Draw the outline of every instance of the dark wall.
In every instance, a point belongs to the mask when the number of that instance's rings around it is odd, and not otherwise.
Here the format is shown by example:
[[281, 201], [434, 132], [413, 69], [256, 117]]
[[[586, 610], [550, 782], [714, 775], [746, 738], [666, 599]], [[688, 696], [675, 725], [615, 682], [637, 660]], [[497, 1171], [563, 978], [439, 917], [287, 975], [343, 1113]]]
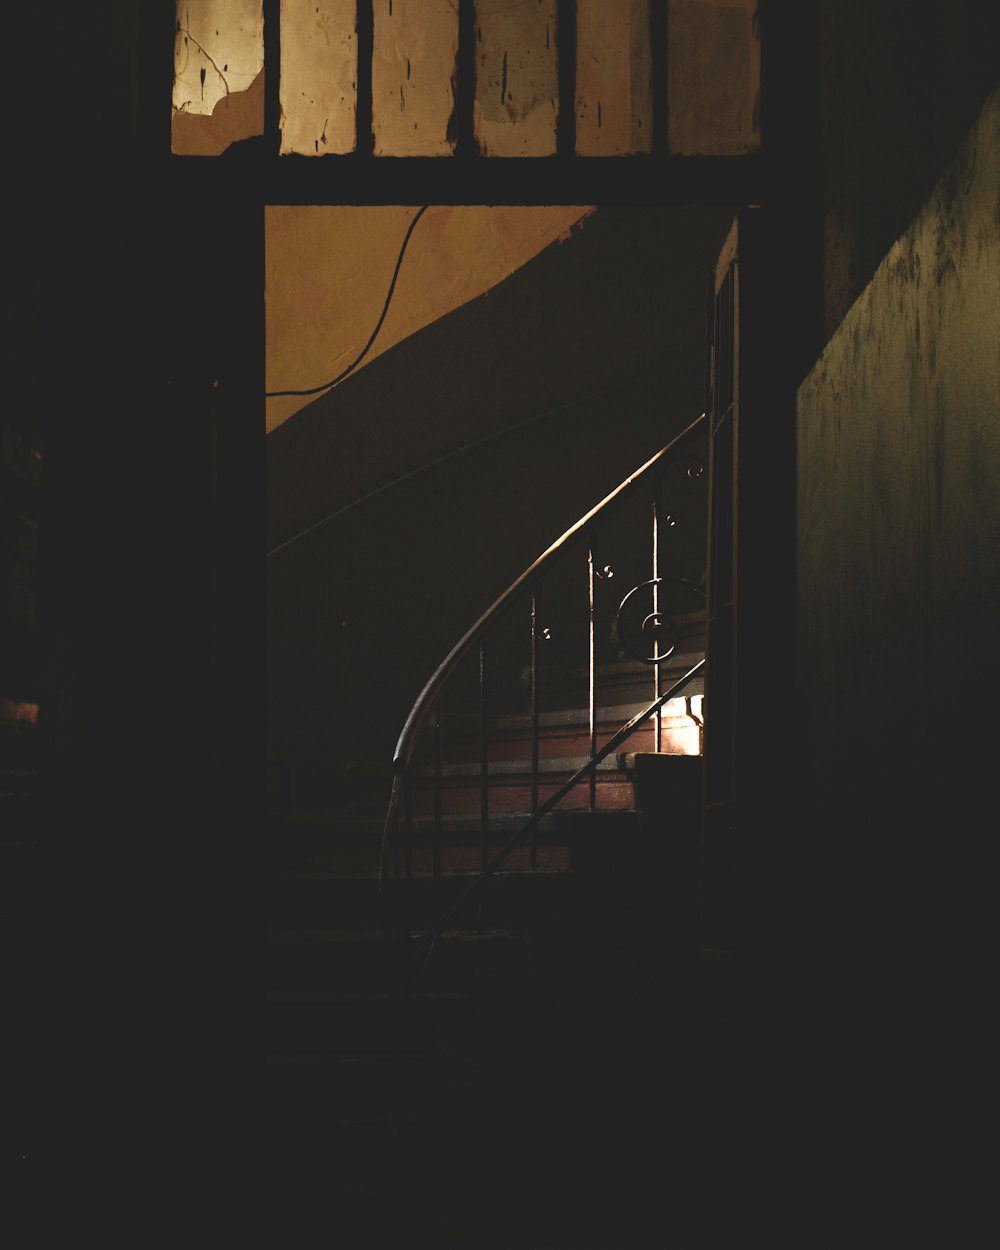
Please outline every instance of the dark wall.
[[[213, 342], [225, 341], [227, 389], [238, 363], [254, 396], [264, 387], [249, 365], [264, 344], [242, 330], [240, 304], [256, 307], [263, 295], [240, 284], [239, 241], [262, 248], [264, 229], [245, 222], [191, 247], [185, 236], [202, 200], [197, 191], [170, 200], [136, 177], [141, 120], [144, 157], [159, 125], [168, 142], [172, 7], [113, 2], [95, 19], [82, 5], [18, 6], [7, 15], [9, 95], [20, 103], [4, 133], [4, 232], [26, 262], [12, 277], [21, 334], [4, 338], [14, 403], [40, 398], [45, 459], [40, 504], [37, 692], [43, 711], [47, 769], [37, 908], [8, 971], [3, 1165], [22, 1201], [7, 1212], [31, 1220], [37, 1242], [57, 1244], [38, 1224], [72, 1215], [126, 1245], [169, 1227], [179, 1243], [225, 1205], [222, 1171], [235, 1155], [237, 1097], [250, 1027], [238, 1014], [219, 1026], [237, 991], [252, 925], [239, 911], [254, 795], [253, 708], [235, 686], [260, 667], [246, 656], [261, 612], [253, 593], [238, 595], [243, 617], [203, 631], [222, 572], [207, 563], [219, 518], [208, 475]], [[993, 867], [981, 843], [952, 844], [916, 873], [873, 874], [854, 929], [859, 941], [808, 954], [806, 974], [850, 987], [849, 1003], [807, 1062], [822, 1064], [838, 1131], [819, 1115], [811, 1141], [828, 1143], [811, 1174], [822, 1177], [804, 1244], [820, 1244], [836, 1213], [850, 1245], [863, 1244], [866, 1198], [881, 1195], [882, 1244], [911, 1243], [921, 1230], [922, 1198], [935, 1200], [940, 1245], [950, 1241], [949, 1217], [982, 1215], [985, 1154], [947, 1148], [987, 1134], [964, 1110], [987, 1105]], [[471, 473], [462, 495], [420, 476], [392, 522], [358, 521], [307, 556], [309, 538], [290, 548], [302, 572], [273, 562], [272, 583], [309, 611], [274, 622], [282, 700], [308, 686], [312, 720], [286, 737], [306, 754], [311, 726], [344, 706], [340, 673], [313, 666], [339, 617], [359, 631], [347, 657], [368, 656], [380, 689], [404, 705], [455, 634], [437, 623], [455, 596], [459, 629], [493, 596], [537, 551], [512, 532], [501, 545], [454, 518], [510, 516], [538, 507], [529, 530], [553, 538], [581, 509], [547, 494], [530, 506], [520, 485], [525, 464], [509, 451], [485, 490]], [[968, 0], [945, 6], [841, 1], [826, 5], [825, 129], [829, 330], [833, 328], [926, 198], [994, 79], [997, 7]], [[687, 242], [650, 284], [649, 244], [637, 230], [632, 261], [616, 260], [582, 327], [558, 350], [570, 376], [484, 370], [473, 408], [503, 420], [636, 377], [624, 344], [643, 341], [648, 359], [673, 341], [663, 318], [675, 299], [690, 314], [684, 349], [634, 402], [644, 429], [630, 430], [607, 400], [536, 426], [541, 464], [566, 441], [542, 430], [588, 431], [573, 472], [588, 473], [584, 508], [701, 407], [701, 278], [727, 221], [708, 225], [703, 255]], [[272, 543], [378, 485], [379, 413], [400, 403], [375, 402], [378, 361], [325, 402], [368, 412], [377, 436], [366, 456], [333, 454], [354, 467], [329, 498], [297, 471], [272, 480], [271, 498], [304, 498], [299, 513], [271, 513]], [[949, 797], [982, 794], [989, 758], [955, 772], [922, 755], [918, 780], [931, 784], [942, 826], [952, 827]], [[229, 672], [230, 752], [248, 746], [244, 777], [231, 766], [220, 788], [215, 701], [221, 636]], [[448, 392], [450, 372], [427, 369], [418, 335], [400, 377], [422, 385], [427, 414]], [[537, 288], [519, 315], [547, 328], [584, 306], [570, 284], [548, 311]], [[220, 263], [233, 303], [203, 302], [193, 321], [180, 274], [219, 290]], [[883, 789], [883, 809], [901, 839], [925, 814], [915, 789], [902, 818]], [[993, 618], [984, 602], [967, 604], [979, 653], [987, 647]], [[938, 690], [950, 656], [937, 651], [914, 683]], [[395, 582], [401, 550], [418, 589], [415, 612]], [[840, 862], [834, 818], [803, 804], [803, 839], [822, 816]], [[455, 562], [478, 578], [455, 580], [440, 559], [456, 535]], [[369, 530], [379, 536], [377, 598], [369, 577]], [[955, 741], [979, 742], [960, 703]], [[989, 710], [993, 688], [977, 680], [971, 705]], [[847, 829], [860, 811], [848, 791], [838, 811]], [[161, 11], [145, 44], [135, 28], [155, 6]], [[971, 586], [990, 556], [974, 561], [959, 542]], [[665, 405], [682, 370], [689, 380], [675, 411]], [[252, 399], [223, 407], [233, 424], [256, 406]], [[864, 1186], [849, 1165], [864, 1144]], [[568, 244], [538, 262], [567, 265]], [[197, 781], [208, 778], [215, 799], [205, 809]], [[852, 586], [852, 606], [864, 618], [869, 601]], [[399, 636], [414, 664], [400, 677]], [[231, 1240], [238, 1207], [222, 1210]], [[528, 355], [541, 341], [534, 333], [518, 342]], [[385, 741], [396, 736], [397, 718], [385, 716]], [[135, 196], [152, 210], [137, 226]], [[427, 542], [413, 526], [430, 514]], [[887, 1186], [881, 1163], [899, 1159]], [[149, 89], [152, 127], [140, 102]], [[329, 595], [314, 615], [308, 598]]]
[[983, 997], [998, 946], [992, 899], [998, 879], [991, 832], [996, 823], [986, 709], [999, 692], [995, 655], [996, 448], [998, 303], [995, 118], [966, 142], [996, 84], [1000, 9], [968, 0], [952, 5], [841, 0], [823, 4], [820, 86], [826, 348], [799, 394], [796, 662], [798, 1066], [798, 1213], [800, 1241], [815, 1246], [935, 1245], [971, 1239], [991, 1223], [979, 1124], [997, 1113], [997, 1089], [989, 1058], [997, 1041]]
[[[31, 518], [38, 523], [31, 632], [15, 655], [6, 657], [5, 690], [40, 704], [41, 774], [29, 840], [19, 853], [15, 871], [6, 859], [3, 982], [9, 1027], [4, 1030], [2, 1164], [14, 1240], [28, 1240], [28, 1230], [16, 1222], [29, 1218], [40, 1236], [51, 1195], [84, 1171], [84, 1137], [103, 1139], [87, 1089], [96, 1088], [108, 1070], [91, 1038], [104, 1031], [113, 990], [99, 951], [107, 949], [90, 917], [104, 911], [95, 862], [111, 875], [106, 849], [81, 850], [95, 832], [89, 816], [104, 753], [116, 754], [115, 712], [122, 681], [110, 625], [121, 605], [121, 543], [114, 538], [118, 508], [114, 446], [122, 417], [121, 398], [130, 383], [122, 363], [128, 278], [129, 184], [126, 165], [135, 140], [130, 65], [135, 49], [132, 5], [115, 2], [102, 15], [104, 75], [95, 75], [79, 51], [93, 42], [93, 25], [81, 10], [42, 12], [27, 5], [10, 15], [8, 89], [18, 114], [3, 136], [6, 327], [4, 337], [5, 433], [25, 435], [41, 456]], [[107, 1089], [108, 1120], [117, 1119], [115, 1093]]]
[[[275, 547], [339, 509], [343, 512], [272, 555], [268, 561], [269, 760], [286, 771], [293, 810], [318, 813], [335, 801], [338, 771], [349, 759], [390, 760], [395, 739], [422, 684], [469, 625], [559, 535], [702, 411], [704, 400], [704, 305], [707, 274], [732, 215], [725, 209], [600, 208], [568, 242], [551, 246], [500, 286], [406, 340], [268, 436], [268, 546]], [[705, 536], [699, 528], [689, 539], [700, 548]]]
[[1000, 92], [995, 92], [914, 222], [892, 246], [799, 391], [797, 629], [798, 857], [802, 1091], [806, 1117], [806, 1243], [817, 1246], [935, 1245], [972, 1239], [991, 1217], [981, 1148], [982, 1126], [997, 1115], [996, 1030], [988, 994], [998, 949], [995, 761], [990, 716], [1000, 691], [996, 644], [1000, 599], [996, 554], [1000, 546], [1000, 158]]
[[[4, 130], [3, 221], [17, 331], [4, 337], [5, 401], [31, 412], [43, 458], [38, 498], [37, 661], [28, 690], [39, 706], [42, 763], [36, 837], [5, 926], [2, 1162], [9, 1237], [20, 1244], [54, 1244], [71, 1218], [115, 1244], [188, 1235], [196, 1207], [211, 1222], [244, 1140], [240, 1106], [253, 1107], [232, 1029], [244, 1036], [250, 937], [252, 823], [241, 810], [263, 768], [254, 762], [252, 726], [229, 681], [236, 660], [242, 687], [261, 666], [247, 651], [263, 606], [234, 584], [246, 570], [220, 516], [249, 531], [237, 480], [252, 493], [258, 518], [263, 485], [235, 435], [218, 456], [217, 424], [253, 409], [264, 382], [246, 362], [263, 358], [263, 289], [252, 289], [264, 233], [260, 210], [182, 232], [201, 199], [155, 179], [168, 147], [174, 7], [115, 0], [95, 16], [76, 5], [23, 6], [10, 15], [9, 94], [18, 114]], [[209, 302], [187, 295], [210, 270], [228, 293]], [[242, 756], [252, 778], [239, 784], [222, 759], [227, 749]], [[248, 728], [227, 736], [223, 698]], [[234, 596], [243, 608], [241, 631], [227, 628]], [[231, 640], [222, 661], [218, 645], [222, 618]], [[237, 806], [220, 817], [220, 792]], [[260, 532], [250, 558], [259, 564]]]
[[1000, 45], [1000, 7], [977, 0], [956, 0], [946, 5], [910, 0], [828, 0], [820, 5], [822, 60], [820, 94], [822, 170], [825, 219], [825, 319], [827, 336], [831, 335], [890, 247], [920, 211], [945, 164], [952, 158], [997, 80], [997, 49]]

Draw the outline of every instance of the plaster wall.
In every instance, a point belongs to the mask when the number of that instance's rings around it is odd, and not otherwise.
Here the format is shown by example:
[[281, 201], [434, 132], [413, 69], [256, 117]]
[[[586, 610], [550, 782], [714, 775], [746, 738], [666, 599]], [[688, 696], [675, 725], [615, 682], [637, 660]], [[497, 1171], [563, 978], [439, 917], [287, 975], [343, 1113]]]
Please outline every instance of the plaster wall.
[[1000, 609], [996, 556], [1000, 545], [1000, 229], [997, 198], [1000, 179], [1000, 93], [994, 94], [975, 129], [919, 216], [889, 252], [800, 389], [798, 400], [798, 630], [806, 799], [832, 799], [843, 790], [846, 774], [860, 769], [873, 796], [884, 787], [884, 776], [928, 788], [925, 763], [965, 758], [972, 705], [979, 705], [995, 674], [995, 625]]
[[[583, 206], [541, 206], [433, 205], [420, 220], [407, 247], [387, 309], [385, 303], [406, 232], [418, 210], [408, 205], [350, 206], [269, 206], [265, 212], [267, 375], [269, 391], [312, 388], [336, 376], [356, 360], [363, 369], [404, 338], [492, 288], [555, 241], [568, 239], [573, 228], [593, 210]], [[311, 402], [311, 396], [278, 395], [268, 399], [266, 427], [269, 433]], [[364, 355], [360, 356], [377, 325], [379, 332]]]
[[815, 1118], [813, 1143], [832, 1153], [811, 1170], [814, 1180], [837, 1164], [842, 1213], [875, 1197], [886, 1219], [893, 1200], [929, 1184], [926, 1193], [896, 1209], [894, 1235], [903, 1238], [898, 1210], [963, 1221], [975, 1212], [975, 1160], [955, 1142], [966, 1139], [966, 1117], [987, 1093], [981, 987], [994, 927], [986, 892], [997, 873], [989, 832], [997, 826], [991, 720], [1000, 688], [996, 648], [1000, 583], [1000, 92], [994, 93], [920, 214], [891, 248], [798, 392], [797, 578], [798, 886], [805, 1103]]

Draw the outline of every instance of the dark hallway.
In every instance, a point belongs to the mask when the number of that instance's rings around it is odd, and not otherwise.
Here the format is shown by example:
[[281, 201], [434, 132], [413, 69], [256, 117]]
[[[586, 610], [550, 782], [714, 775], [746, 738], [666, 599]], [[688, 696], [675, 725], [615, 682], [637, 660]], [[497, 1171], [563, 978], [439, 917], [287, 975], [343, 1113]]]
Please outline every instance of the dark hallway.
[[[455, 1246], [499, 1235], [510, 1250], [786, 1246], [790, 1249], [977, 1244], [993, 1226], [989, 1127], [994, 1117], [995, 812], [989, 708], [997, 692], [998, 546], [998, 14], [973, 0], [942, 7], [891, 0], [759, 0], [763, 150], [750, 156], [575, 156], [564, 125], [552, 157], [475, 156], [463, 131], [456, 157], [280, 156], [277, 75], [263, 83], [264, 129], [216, 158], [170, 154], [175, 4], [119, 1], [93, 16], [75, 4], [10, 14], [13, 117], [4, 138], [5, 400], [3, 415], [0, 718], [4, 902], [4, 1180], [16, 1245], [58, 1246], [69, 1228], [112, 1245], [293, 1245], [265, 1227], [269, 1151], [266, 987], [274, 816], [327, 816], [365, 776], [391, 781], [393, 745], [412, 700], [458, 634], [555, 538], [703, 407], [705, 360], [664, 345], [679, 310], [694, 354], [704, 345], [704, 283], [735, 211], [752, 205], [760, 249], [746, 252], [743, 485], [734, 822], [693, 823], [696, 852], [663, 836], [672, 818], [650, 800], [627, 838], [612, 822], [579, 838], [559, 829], [592, 876], [576, 897], [496, 896], [537, 937], [539, 957], [479, 950], [480, 1015], [441, 1025], [442, 1100], [452, 1118], [440, 1172], [410, 1197], [453, 1188]], [[269, 205], [599, 205], [599, 211], [497, 286], [407, 338], [265, 438], [265, 207]], [[704, 828], [723, 829], [729, 948], [704, 955], [692, 1002], [723, 984], [723, 1043], [695, 1076], [659, 1048], [672, 1005], [660, 960], [683, 962], [702, 916], [684, 913], [698, 889]], [[264, 552], [382, 481], [489, 435], [559, 407], [574, 406], [523, 431], [410, 480], [388, 511], [353, 509], [268, 562]], [[357, 1247], [380, 1240], [364, 1203], [350, 1236], [333, 1209], [321, 1237]], [[704, 1136], [691, 1155], [653, 1127], [684, 1120]], [[386, 1247], [416, 1246], [441, 1213], [380, 1239]], [[427, 439], [383, 425], [405, 402]], [[374, 576], [403, 538], [414, 544], [392, 576]], [[511, 367], [500, 328], [517, 327], [522, 367]], [[535, 489], [569, 447], [559, 490]], [[514, 1091], [480, 1078], [503, 1059]], [[467, 1069], [470, 1033], [483, 1040], [481, 1071]], [[565, 33], [578, 6], [558, 1]], [[476, 426], [457, 425], [463, 395]], [[328, 627], [346, 619], [349, 647]]]

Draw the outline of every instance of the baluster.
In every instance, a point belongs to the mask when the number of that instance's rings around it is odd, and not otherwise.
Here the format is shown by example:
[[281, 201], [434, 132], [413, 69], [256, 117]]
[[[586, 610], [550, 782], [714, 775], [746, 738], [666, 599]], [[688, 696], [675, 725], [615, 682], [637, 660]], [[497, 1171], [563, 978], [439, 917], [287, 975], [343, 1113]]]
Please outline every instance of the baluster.
[[[398, 808], [391, 830], [391, 842], [390, 851], [392, 859], [392, 876], [391, 905], [388, 909], [390, 915], [393, 939], [398, 939], [402, 925], [401, 853], [401, 843], [406, 837], [404, 814], [402, 827]], [[408, 784], [408, 772], [404, 769], [402, 776], [400, 800], [404, 798]]]
[[[660, 550], [659, 540], [660, 530], [659, 519], [661, 507], [661, 477], [656, 475], [653, 485], [652, 524], [652, 575], [653, 609], [654, 619], [658, 618], [659, 604]], [[659, 647], [659, 630], [654, 632], [654, 681], [653, 688], [654, 698], [658, 698], [662, 692], [662, 672]], [[662, 707], [655, 714], [655, 740], [654, 749], [658, 754], [662, 749]]]
[[[588, 638], [589, 658], [588, 662], [589, 682], [588, 707], [589, 739], [590, 745], [589, 754], [592, 758], [597, 752], [596, 701], [595, 658], [595, 558], [596, 532], [588, 547]], [[589, 792], [589, 810], [593, 813], [596, 809], [596, 767], [591, 765], [588, 776]]]
[[[530, 622], [530, 696], [531, 734], [531, 814], [534, 819], [538, 809], [539, 749], [538, 660], [538, 626], [540, 607], [540, 590], [536, 589], [532, 592]], [[537, 868], [537, 824], [533, 824], [531, 831], [530, 854], [530, 866], [533, 871]]]
[[432, 896], [434, 915], [438, 910], [441, 870], [441, 848], [443, 813], [442, 809], [443, 743], [443, 734], [441, 704], [440, 699], [435, 705], [433, 736], [434, 740], [434, 788], [432, 874]]
[[[480, 709], [480, 813], [481, 849], [481, 871], [485, 874], [489, 861], [489, 787], [488, 764], [488, 700], [486, 654], [485, 643], [481, 643], [479, 650]], [[486, 880], [484, 879], [480, 895], [480, 923], [482, 928], [482, 921], [485, 910]]]
[[[410, 933], [410, 919], [409, 910], [412, 876], [413, 826], [412, 793], [409, 770], [404, 777], [403, 799], [404, 821], [404, 871], [405, 887], [399, 890], [400, 904], [400, 935], [403, 940], [409, 939]], [[397, 888], [399, 888], [399, 867], [397, 858]]]

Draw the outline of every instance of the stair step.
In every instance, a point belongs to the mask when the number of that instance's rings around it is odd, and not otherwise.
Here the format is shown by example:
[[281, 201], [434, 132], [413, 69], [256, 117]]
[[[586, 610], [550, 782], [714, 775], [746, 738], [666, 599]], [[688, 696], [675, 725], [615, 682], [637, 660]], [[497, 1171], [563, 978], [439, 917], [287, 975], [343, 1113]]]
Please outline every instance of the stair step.
[[[621, 660], [596, 665], [595, 683], [599, 699], [625, 703], [640, 699], [651, 700], [654, 680], [654, 667], [634, 660]], [[584, 701], [591, 677], [588, 665], [573, 666], [554, 670], [542, 663], [539, 674], [540, 697], [547, 705], [572, 709]], [[683, 626], [679, 649], [661, 661], [661, 681], [663, 690], [704, 658], [704, 621]], [[684, 694], [703, 693], [702, 674], [698, 674], [689, 684]]]
[[[314, 989], [273, 989], [266, 994], [268, 1047], [272, 1050], [294, 1049], [328, 1050], [332, 1053], [366, 1052], [393, 1055], [398, 1047], [402, 1029], [397, 1001], [389, 993], [369, 992], [348, 993]], [[422, 1053], [432, 1046], [436, 1029], [440, 1022], [467, 1016], [470, 1009], [469, 996], [456, 990], [422, 990], [410, 996], [408, 1042], [417, 1052]]]
[[442, 1244], [433, 1228], [438, 1217], [438, 1199], [433, 1189], [408, 1179], [367, 1178], [352, 1185], [337, 1177], [323, 1177], [319, 1181], [285, 1177], [268, 1185], [267, 1193], [267, 1245], [287, 1250], [328, 1250], [332, 1246], [343, 1246], [355, 1250], [389, 1250], [390, 1246], [413, 1250], [442, 1250]]
[[429, 1073], [429, 1055], [412, 1052], [400, 1056], [382, 1053], [340, 1054], [321, 1052], [287, 1053], [268, 1057], [266, 1086], [269, 1106], [273, 1111], [291, 1115], [310, 1113], [357, 1115], [364, 1111], [387, 1115], [396, 1109], [404, 1095], [412, 1099], [422, 1080], [426, 1083]]
[[[444, 846], [440, 856], [442, 870], [452, 873], [478, 873], [482, 865], [482, 853], [477, 834], [467, 836], [462, 845]], [[537, 847], [535, 868], [545, 871], [549, 875], [570, 873], [574, 870], [576, 852], [566, 844], [547, 846], [543, 844]], [[411, 854], [411, 870], [427, 874], [432, 871], [434, 855], [430, 843], [432, 839], [429, 834], [424, 834], [423, 845], [418, 844]], [[504, 867], [526, 874], [533, 870], [530, 846], [525, 843], [512, 848], [503, 861]], [[491, 861], [503, 850], [504, 842], [490, 842], [487, 859]]]
[[[539, 777], [550, 783], [567, 779], [587, 764], [589, 756], [582, 754], [568, 756], [539, 759]], [[491, 759], [488, 764], [487, 774], [490, 782], [497, 781], [520, 780], [530, 774], [530, 757]], [[442, 780], [446, 783], [452, 782], [461, 783], [472, 777], [478, 785], [481, 775], [481, 763], [478, 759], [445, 763], [442, 768]], [[595, 765], [595, 772], [602, 778], [607, 774], [616, 774], [624, 772], [617, 756], [613, 755]], [[433, 782], [435, 775], [433, 765], [415, 766], [411, 771], [412, 780], [419, 785]]]
[[[585, 764], [591, 754], [589, 714], [586, 706], [540, 713], [538, 745], [540, 776], [560, 783]], [[630, 754], [658, 751], [668, 754], [700, 755], [703, 718], [703, 699], [700, 693], [673, 698], [666, 704], [660, 715], [660, 737], [656, 736], [656, 716], [652, 716], [635, 729], [625, 744]], [[529, 775], [533, 749], [531, 716], [521, 712], [491, 716], [486, 725], [490, 778]], [[478, 713], [451, 714], [444, 721], [442, 737], [443, 777], [446, 783], [463, 776], [479, 776], [481, 764], [482, 724]], [[373, 798], [377, 809], [385, 810], [391, 790], [393, 774], [390, 760], [351, 760], [344, 769], [353, 807], [370, 812]], [[649, 700], [597, 709], [595, 729], [599, 749], [626, 723], [649, 707]], [[417, 782], [434, 778], [429, 726], [425, 728], [411, 775]], [[598, 765], [599, 772], [621, 768], [620, 757], [613, 755]]]
[[[365, 875], [378, 874], [386, 815], [366, 815], [351, 814], [338, 821], [287, 820], [273, 830], [270, 841], [271, 875], [289, 871]], [[480, 868], [482, 835], [478, 814], [445, 814], [436, 833], [433, 815], [414, 815], [411, 832], [412, 872], [432, 872], [435, 841], [442, 848], [441, 869], [450, 872], [475, 872]], [[581, 808], [556, 811], [542, 818], [536, 827], [537, 867], [552, 871], [572, 870], [575, 844], [589, 836], [588, 814]], [[519, 811], [489, 814], [490, 855], [496, 852], [529, 820], [526, 808]], [[531, 871], [530, 834], [524, 836], [505, 863], [508, 870]], [[614, 810], [614, 819], [623, 827], [638, 819], [633, 807]], [[386, 873], [392, 876], [392, 862], [386, 861]]]
[[412, 1173], [410, 1143], [400, 1140], [393, 1116], [308, 1114], [271, 1116], [268, 1123], [268, 1141], [267, 1174], [272, 1185], [292, 1182], [305, 1185], [335, 1182], [340, 1185], [391, 1178], [404, 1183]]
[[[539, 713], [539, 753], [542, 760], [559, 755], [589, 754], [589, 710], [584, 707]], [[530, 757], [532, 735], [531, 715], [517, 713], [491, 717], [486, 727], [491, 756], [501, 760]], [[665, 704], [660, 714], [661, 731], [669, 739], [672, 734], [683, 744], [696, 735], [703, 716], [703, 697], [699, 694], [675, 697]], [[483, 729], [476, 714], [457, 714], [446, 719], [443, 725], [443, 750], [448, 759], [477, 758]], [[625, 724], [645, 711], [654, 696], [651, 690], [649, 700], [596, 709], [595, 724], [599, 745], [606, 741]], [[636, 728], [629, 740], [631, 749], [648, 751], [653, 740], [656, 721], [655, 713]], [[689, 753], [686, 746], [679, 748], [684, 753]]]
[[[315, 931], [291, 929], [269, 933], [267, 968], [268, 983], [275, 990], [307, 990], [333, 984], [340, 992], [359, 992], [365, 987], [394, 985], [400, 973], [401, 951], [380, 932], [352, 932], [333, 929]], [[478, 959], [527, 939], [511, 930], [450, 930], [439, 935], [435, 954], [422, 983], [429, 989], [470, 988]], [[418, 956], [420, 938], [416, 934], [410, 942], [411, 960]]]
[[[353, 874], [288, 872], [280, 875], [272, 882], [271, 922], [277, 925], [310, 924], [355, 929], [391, 905], [391, 881], [383, 893], [374, 874]], [[488, 885], [490, 921], [509, 928], [529, 922], [542, 910], [579, 889], [579, 874], [568, 868], [561, 870], [542, 868], [535, 871], [499, 871], [491, 875]], [[406, 885], [412, 923], [417, 927], [426, 924], [480, 876], [476, 868], [468, 871], [447, 871], [436, 878], [428, 871], [414, 873]], [[473, 898], [456, 918], [460, 927], [478, 920], [478, 900]]]
[[[472, 822], [478, 826], [483, 784], [482, 769], [479, 760], [446, 764], [442, 767], [440, 787], [436, 785], [435, 768], [430, 765], [418, 765], [411, 770], [410, 801], [412, 815], [417, 819], [434, 816], [435, 792], [439, 792], [440, 807], [445, 817]], [[494, 760], [488, 765], [486, 782], [488, 811], [493, 815], [510, 816], [531, 811], [533, 797], [530, 762], [526, 757], [519, 760]], [[622, 808], [634, 806], [634, 781], [613, 755], [594, 767], [599, 806]], [[577, 755], [540, 762], [537, 784], [537, 802], [541, 804], [551, 800], [568, 780], [587, 765], [589, 755]], [[344, 813], [345, 820], [385, 818], [391, 789], [355, 794], [350, 811]], [[588, 778], [585, 773], [558, 803], [560, 809], [576, 810], [589, 804]]]
[[[523, 772], [512, 776], [490, 776], [487, 792], [487, 812], [496, 815], [519, 815], [531, 811], [533, 792], [530, 780]], [[481, 800], [481, 788], [478, 775], [470, 774], [449, 779], [440, 790], [440, 805], [444, 815], [464, 820], [475, 828], [478, 824]], [[620, 769], [598, 770], [596, 781], [597, 806], [617, 810], [635, 809], [634, 782]], [[433, 784], [414, 785], [411, 794], [411, 812], [416, 819], [433, 817], [435, 797]], [[585, 777], [570, 791], [557, 801], [557, 810], [583, 810], [589, 806], [589, 786]], [[540, 806], [555, 798], [564, 781], [561, 776], [557, 781], [541, 778], [537, 790], [537, 800]]]
[[276, 1204], [305, 1202], [309, 1203], [350, 1202], [354, 1200], [374, 1201], [409, 1196], [418, 1199], [421, 1195], [421, 1187], [415, 1183], [393, 1184], [375, 1181], [356, 1185], [337, 1183], [336, 1179], [327, 1184], [288, 1183], [269, 1185], [268, 1200]]

